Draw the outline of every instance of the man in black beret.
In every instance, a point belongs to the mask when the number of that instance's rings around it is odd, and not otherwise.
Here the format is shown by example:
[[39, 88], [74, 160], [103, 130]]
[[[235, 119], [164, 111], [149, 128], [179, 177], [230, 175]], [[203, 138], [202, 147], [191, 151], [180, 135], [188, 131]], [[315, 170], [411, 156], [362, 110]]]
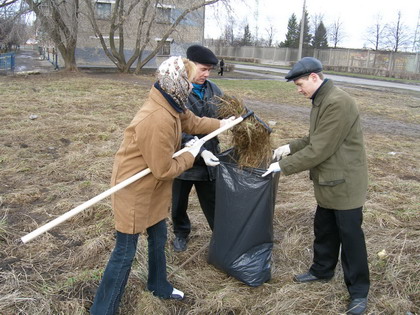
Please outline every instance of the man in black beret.
[[199, 45], [193, 45], [187, 48], [187, 58], [196, 63], [213, 66], [213, 67], [218, 64], [218, 60], [217, 58], [211, 50], [203, 46]]
[[[173, 181], [173, 195], [171, 212], [173, 225], [173, 229], [175, 236], [173, 243], [173, 247], [176, 252], [185, 251], [187, 247], [188, 238], [191, 231], [191, 224], [187, 212], [189, 195], [193, 185], [194, 185], [200, 204], [209, 225], [213, 230], [215, 206], [215, 171], [213, 167], [219, 164], [218, 159], [215, 155], [220, 153], [219, 144], [219, 140], [215, 137], [206, 142], [203, 146], [200, 154], [196, 160], [193, 167], [183, 173]], [[192, 45], [187, 50], [187, 58], [194, 62], [197, 67], [197, 72], [192, 82], [193, 89], [189, 96], [187, 106], [194, 114], [200, 117], [206, 117], [217, 118], [217, 109], [215, 96], [221, 96], [222, 92], [214, 83], [208, 80], [211, 71], [218, 63], [218, 59], [210, 49], [200, 45]], [[200, 138], [205, 135], [195, 135], [183, 134], [182, 143], [184, 146], [196, 136]]]
[[272, 163], [264, 176], [272, 172], [280, 171], [287, 175], [309, 170], [310, 178], [313, 182], [315, 196], [318, 205], [316, 209], [314, 223], [314, 256], [312, 265], [306, 273], [295, 275], [294, 280], [299, 283], [330, 280], [333, 276], [341, 250], [341, 264], [343, 269], [345, 282], [351, 299], [346, 314], [363, 314], [367, 308], [367, 298], [370, 285], [366, 246], [362, 226], [362, 210], [366, 198], [368, 178], [366, 156], [359, 112], [354, 100], [349, 94], [336, 87], [331, 80], [324, 79], [321, 61], [311, 57], [305, 57], [298, 61], [285, 77], [289, 81], [293, 81], [299, 93], [312, 101], [310, 120], [309, 135], [275, 149], [273, 158], [280, 161]]

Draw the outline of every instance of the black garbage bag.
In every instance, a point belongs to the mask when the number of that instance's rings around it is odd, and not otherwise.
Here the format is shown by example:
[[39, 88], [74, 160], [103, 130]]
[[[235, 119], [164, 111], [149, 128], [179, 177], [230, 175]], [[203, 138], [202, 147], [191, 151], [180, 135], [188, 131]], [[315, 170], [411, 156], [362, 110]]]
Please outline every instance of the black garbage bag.
[[258, 286], [271, 279], [271, 257], [273, 245], [273, 216], [279, 173], [264, 177], [260, 177], [267, 169], [247, 168], [240, 168], [232, 161], [232, 151], [226, 151], [219, 156], [221, 163], [217, 166], [216, 179], [216, 199], [214, 228], [209, 248], [208, 262], [223, 271], [250, 286]]

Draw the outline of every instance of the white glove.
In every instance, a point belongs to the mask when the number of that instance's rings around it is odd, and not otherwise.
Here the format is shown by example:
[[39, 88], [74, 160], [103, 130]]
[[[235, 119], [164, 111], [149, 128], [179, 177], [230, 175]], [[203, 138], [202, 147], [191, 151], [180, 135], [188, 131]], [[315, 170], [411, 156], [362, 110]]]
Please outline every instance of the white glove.
[[219, 159], [211, 152], [207, 150], [203, 150], [205, 151], [202, 151], [201, 156], [202, 157], [204, 161], [207, 166], [216, 166], [220, 164]]
[[194, 141], [195, 140], [193, 144], [188, 151], [189, 152], [195, 157], [198, 155], [202, 146], [205, 142], [204, 138], [198, 139], [198, 137], [194, 137]]
[[197, 137], [193, 138], [188, 141], [184, 144], [184, 147], [190, 147], [196, 142], [196, 138]]
[[228, 117], [230, 118], [220, 120], [220, 128], [226, 126], [226, 125], [231, 123], [232, 122], [236, 119], [235, 116], [231, 116], [233, 117]]
[[290, 154], [290, 145], [289, 144], [281, 146], [274, 151], [273, 156], [272, 158], [276, 160], [280, 160], [281, 158]]
[[271, 164], [267, 170], [262, 176], [263, 177], [264, 177], [269, 174], [271, 173], [280, 172], [281, 170], [280, 166], [278, 162], [275, 162]]

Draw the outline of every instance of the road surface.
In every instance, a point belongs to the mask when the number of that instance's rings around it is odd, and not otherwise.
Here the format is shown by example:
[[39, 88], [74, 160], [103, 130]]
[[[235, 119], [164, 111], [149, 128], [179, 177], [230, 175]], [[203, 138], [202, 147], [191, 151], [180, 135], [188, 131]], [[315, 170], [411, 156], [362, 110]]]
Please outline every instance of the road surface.
[[[363, 86], [374, 86], [383, 88], [398, 89], [402, 89], [414, 91], [420, 93], [420, 84], [407, 84], [395, 82], [368, 79], [345, 76], [333, 75], [328, 74], [325, 76], [336, 82], [346, 83], [349, 84]], [[254, 76], [260, 76], [269, 79], [280, 80], [284, 80], [284, 75], [288, 73], [289, 70], [276, 68], [267, 66], [259, 66], [239, 64], [235, 64], [235, 72], [246, 74], [251, 74]], [[252, 72], [250, 71], [268, 71], [280, 74], [278, 75], [274, 75]]]

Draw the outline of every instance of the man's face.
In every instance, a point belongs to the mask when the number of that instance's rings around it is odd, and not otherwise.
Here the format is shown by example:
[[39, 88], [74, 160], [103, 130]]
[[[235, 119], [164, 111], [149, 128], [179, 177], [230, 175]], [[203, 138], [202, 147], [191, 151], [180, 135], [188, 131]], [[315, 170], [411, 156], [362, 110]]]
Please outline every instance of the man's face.
[[312, 72], [309, 76], [303, 77], [298, 79], [294, 81], [294, 83], [297, 87], [299, 93], [303, 95], [306, 98], [310, 99], [319, 87], [321, 85], [322, 81], [318, 76], [317, 74], [313, 73]]
[[196, 63], [197, 69], [196, 74], [193, 80], [193, 83], [198, 84], [204, 84], [204, 83], [207, 79], [209, 77], [210, 73], [213, 68], [213, 66], [211, 65]]

